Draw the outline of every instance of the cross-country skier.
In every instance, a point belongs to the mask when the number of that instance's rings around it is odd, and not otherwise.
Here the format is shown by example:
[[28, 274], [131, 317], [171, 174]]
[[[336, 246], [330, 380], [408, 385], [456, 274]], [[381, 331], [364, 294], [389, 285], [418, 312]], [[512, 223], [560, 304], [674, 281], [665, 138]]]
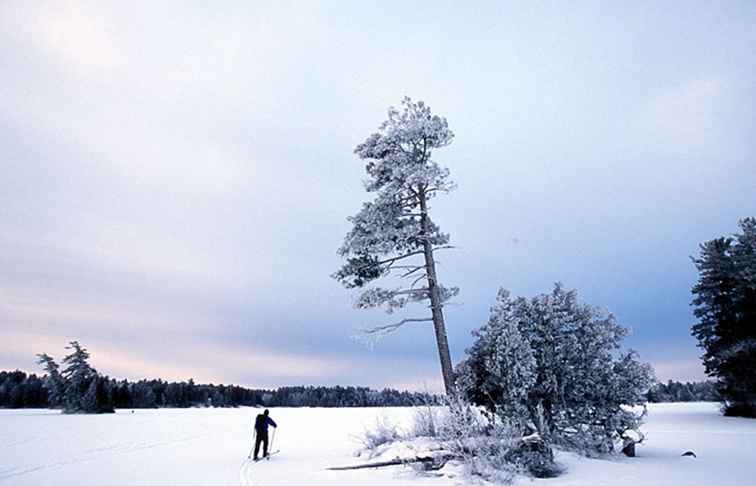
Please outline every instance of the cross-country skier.
[[268, 426], [278, 427], [274, 420], [269, 417], [269, 410], [266, 409], [262, 414], [257, 415], [255, 422], [255, 431], [256, 435], [254, 451], [254, 461], [258, 460], [258, 455], [261, 442], [263, 446], [263, 458], [268, 456]]

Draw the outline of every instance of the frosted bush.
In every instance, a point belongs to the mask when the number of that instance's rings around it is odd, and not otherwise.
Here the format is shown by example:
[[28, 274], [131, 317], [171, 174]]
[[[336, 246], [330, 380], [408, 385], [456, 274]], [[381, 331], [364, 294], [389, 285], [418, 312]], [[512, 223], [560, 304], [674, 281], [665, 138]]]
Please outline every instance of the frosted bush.
[[445, 446], [456, 456], [461, 460], [468, 475], [477, 476], [497, 484], [508, 484], [512, 479], [517, 469], [516, 465], [510, 462], [506, 457], [516, 445], [521, 434], [508, 425], [500, 422], [491, 423], [479, 410], [461, 401], [458, 401], [448, 408], [449, 413], [445, 417], [441, 426], [441, 437]]
[[459, 390], [473, 403], [483, 406], [493, 414], [502, 414], [525, 429], [530, 428], [546, 440], [588, 454], [615, 452], [629, 432], [638, 429], [643, 417], [623, 407], [641, 406], [652, 380], [651, 366], [640, 362], [634, 352], [618, 353], [621, 341], [628, 333], [611, 314], [578, 301], [576, 291], [565, 291], [559, 284], [552, 292], [529, 299], [511, 297], [507, 291], [500, 290], [487, 324], [475, 332], [476, 340], [457, 370]]
[[430, 404], [426, 404], [415, 408], [410, 434], [413, 437], [437, 437], [439, 434], [440, 423], [443, 418], [445, 408]]
[[362, 445], [364, 450], [370, 451], [371, 455], [381, 446], [401, 440], [402, 436], [397, 426], [384, 416], [376, 418], [375, 425], [371, 428], [366, 428], [361, 436], [358, 438]]

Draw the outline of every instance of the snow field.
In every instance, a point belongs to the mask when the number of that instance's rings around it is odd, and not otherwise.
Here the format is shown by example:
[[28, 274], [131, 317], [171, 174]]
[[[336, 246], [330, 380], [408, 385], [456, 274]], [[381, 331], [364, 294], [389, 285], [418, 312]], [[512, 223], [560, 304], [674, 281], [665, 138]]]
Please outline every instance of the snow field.
[[[646, 436], [646, 441], [636, 448], [637, 457], [608, 460], [589, 459], [572, 454], [558, 453], [556, 459], [567, 467], [567, 473], [553, 481], [554, 486], [614, 486], [618, 485], [637, 486], [749, 486], [756, 485], [756, 420], [721, 416], [718, 403], [664, 403], [649, 405], [649, 416], [641, 429]], [[693, 451], [698, 457], [680, 457], [687, 450]], [[518, 486], [532, 483], [526, 479], [519, 479]]]
[[[443, 486], [470, 483], [459, 475], [460, 469], [452, 465], [442, 469], [443, 477], [430, 476], [420, 477], [409, 468], [393, 467], [378, 470], [326, 471], [327, 466], [361, 463], [366, 458], [353, 455], [360, 445], [355, 436], [384, 416], [401, 427], [408, 428], [413, 412], [411, 408], [323, 409], [271, 409], [271, 415], [280, 426], [276, 434], [274, 448], [283, 451], [270, 460], [253, 463], [244, 460], [250, 451], [252, 422], [259, 409], [242, 408], [238, 409], [194, 409], [120, 410], [114, 415], [89, 416], [65, 415], [50, 410], [0, 410], [0, 485], [26, 486], [101, 485], [209, 486], [388, 485]], [[721, 417], [715, 403], [652, 404], [644, 430], [648, 441], [637, 449], [638, 458], [589, 459], [566, 453], [558, 453], [558, 460], [567, 466], [567, 472], [559, 478], [542, 480], [518, 478], [518, 486], [541, 483], [545, 486], [698, 485], [743, 486], [756, 484], [756, 420]], [[698, 458], [680, 457], [687, 450], [694, 450]], [[389, 459], [397, 448], [390, 448], [380, 459]]]

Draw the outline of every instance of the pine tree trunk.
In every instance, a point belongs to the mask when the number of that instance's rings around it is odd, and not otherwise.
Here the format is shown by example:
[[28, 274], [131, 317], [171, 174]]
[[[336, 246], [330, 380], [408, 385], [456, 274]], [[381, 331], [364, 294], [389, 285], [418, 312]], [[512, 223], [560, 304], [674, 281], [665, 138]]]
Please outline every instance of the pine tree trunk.
[[[433, 322], [446, 394], [450, 396], [455, 394], [455, 388], [453, 371], [443, 313], [440, 293], [436, 271], [432, 245], [428, 238], [423, 238], [423, 248]], [[419, 192], [419, 198], [421, 210], [421, 221], [423, 236], [429, 235], [430, 231], [427, 213], [427, 201], [425, 192], [422, 188]]]

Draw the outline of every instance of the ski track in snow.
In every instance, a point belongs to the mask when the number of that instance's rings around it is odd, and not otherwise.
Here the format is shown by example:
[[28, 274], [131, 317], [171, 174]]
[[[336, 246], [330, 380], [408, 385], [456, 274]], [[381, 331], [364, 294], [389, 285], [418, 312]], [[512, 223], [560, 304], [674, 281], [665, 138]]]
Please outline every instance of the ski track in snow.
[[[110, 446], [101, 447], [85, 450], [82, 456], [66, 460], [43, 464], [25, 469], [21, 469], [12, 467], [7, 470], [0, 469], [0, 480], [31, 473], [47, 469], [97, 460], [101, 454], [108, 453], [127, 454], [131, 452], [139, 451], [195, 440], [201, 436], [194, 436], [183, 439], [151, 443], [134, 444], [134, 443], [117, 444]], [[26, 443], [30, 441], [19, 441], [15, 446]]]

